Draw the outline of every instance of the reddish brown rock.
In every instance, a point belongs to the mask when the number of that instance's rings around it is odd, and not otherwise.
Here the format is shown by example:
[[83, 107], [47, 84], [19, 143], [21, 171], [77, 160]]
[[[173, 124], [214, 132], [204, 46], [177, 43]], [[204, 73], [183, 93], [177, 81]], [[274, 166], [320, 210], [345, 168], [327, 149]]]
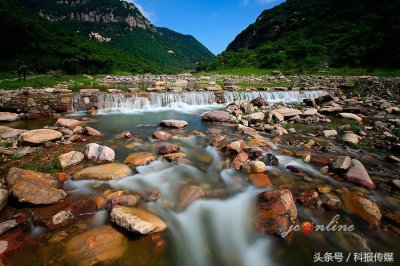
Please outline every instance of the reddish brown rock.
[[160, 155], [164, 155], [174, 153], [176, 153], [180, 151], [180, 147], [178, 145], [174, 144], [167, 144], [163, 145], [158, 148], [158, 152]]
[[186, 154], [181, 152], [176, 152], [178, 153], [172, 153], [164, 155], [163, 158], [169, 162], [174, 163], [182, 163], [184, 158], [186, 158]]
[[228, 112], [224, 111], [211, 111], [204, 114], [203, 113], [202, 119], [207, 122], [230, 122], [231, 118], [230, 114]]
[[146, 152], [137, 152], [139, 153], [134, 153], [128, 156], [125, 160], [125, 162], [131, 165], [138, 166], [143, 166], [148, 164], [156, 159], [154, 155], [152, 153]]
[[351, 165], [348, 170], [344, 176], [347, 180], [353, 183], [361, 185], [369, 189], [375, 189], [375, 185], [371, 179], [366, 169], [363, 164], [359, 161], [355, 159], [353, 159]]
[[258, 187], [262, 188], [263, 187], [267, 187], [272, 186], [272, 184], [268, 176], [264, 173], [256, 173], [254, 174], [250, 174], [249, 177], [253, 184]]
[[215, 146], [219, 146], [228, 138], [224, 135], [219, 135], [221, 136], [212, 137], [211, 140], [211, 145]]
[[256, 226], [257, 230], [266, 234], [274, 235], [279, 237], [283, 237], [288, 231], [291, 226], [295, 225], [297, 218], [297, 209], [291, 193], [289, 190], [284, 189], [280, 190], [267, 191], [261, 193], [257, 196], [256, 207]]
[[245, 146], [245, 144], [243, 140], [238, 140], [240, 141], [234, 141], [227, 145], [227, 151], [231, 153], [239, 153], [243, 151]]
[[258, 97], [254, 99], [251, 102], [253, 105], [258, 107], [267, 106], [268, 104], [267, 100], [266, 99], [261, 97]]
[[2, 236], [0, 236], [0, 264], [5, 263], [5, 265], [13, 265], [11, 264], [7, 264], [9, 257], [13, 255], [22, 249], [26, 248], [30, 245], [34, 243], [32, 239], [27, 235], [19, 231], [13, 231], [11, 232], [6, 234]]
[[311, 190], [313, 191], [309, 191], [301, 193], [300, 193], [297, 199], [302, 203], [302, 205], [308, 208], [314, 207], [318, 207], [322, 205], [322, 201], [317, 191]]
[[356, 215], [372, 226], [379, 226], [382, 216], [380, 209], [377, 203], [368, 197], [360, 193], [348, 192], [342, 194], [344, 205], [347, 211]]
[[238, 154], [233, 161], [233, 167], [238, 170], [241, 169], [242, 165], [247, 161], [249, 160], [249, 158], [247, 154], [248, 153], [242, 152]]
[[188, 185], [190, 186], [186, 186], [182, 191], [180, 196], [180, 200], [179, 209], [184, 209], [196, 201], [204, 197], [205, 195], [204, 191], [199, 187], [198, 186]]

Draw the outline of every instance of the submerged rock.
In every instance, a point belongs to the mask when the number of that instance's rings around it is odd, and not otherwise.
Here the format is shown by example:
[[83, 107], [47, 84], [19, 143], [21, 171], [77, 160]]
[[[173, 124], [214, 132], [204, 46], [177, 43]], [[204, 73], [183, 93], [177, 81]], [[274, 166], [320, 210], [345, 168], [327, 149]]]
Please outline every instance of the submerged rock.
[[178, 145], [174, 144], [166, 144], [164, 145], [163, 145], [158, 148], [158, 152], [160, 155], [164, 155], [178, 152], [180, 151], [180, 147]]
[[365, 221], [372, 226], [379, 226], [382, 216], [380, 209], [377, 203], [371, 199], [366, 196], [361, 194], [362, 193], [345, 192], [343, 195], [345, 209], [352, 213], [356, 215]]
[[120, 179], [129, 175], [133, 172], [132, 171], [128, 166], [123, 164], [111, 163], [112, 164], [108, 164], [96, 166], [85, 168], [81, 170], [74, 173], [72, 178], [76, 180], [87, 179], [105, 180], [109, 180]]
[[83, 160], [85, 156], [83, 153], [75, 151], [71, 151], [71, 152], [61, 155], [58, 158], [59, 161], [61, 166], [64, 168], [74, 165], [79, 164]]
[[86, 127], [85, 130], [86, 134], [90, 136], [100, 136], [102, 135], [101, 132], [100, 132], [97, 130], [91, 127]]
[[282, 190], [276, 190], [263, 192], [258, 195], [256, 201], [256, 229], [266, 234], [274, 235], [279, 237], [283, 237], [288, 231], [291, 226], [295, 225], [297, 218], [297, 209], [291, 193], [289, 190], [284, 189]]
[[180, 198], [179, 209], [182, 210], [184, 209], [196, 201], [203, 198], [205, 195], [204, 191], [199, 187], [198, 186], [188, 185], [181, 191]]
[[128, 239], [125, 236], [110, 226], [101, 226], [103, 227], [96, 228], [74, 237], [67, 243], [66, 248], [67, 259], [74, 265], [90, 266], [94, 265], [111, 263], [123, 256], [127, 248]]
[[189, 123], [183, 120], [162, 120], [160, 124], [160, 126], [170, 128], [176, 128], [178, 129], [186, 127], [188, 124]]
[[152, 153], [148, 152], [137, 152], [139, 153], [134, 153], [129, 155], [125, 160], [125, 162], [131, 165], [136, 166], [142, 166], [146, 165], [155, 160], [156, 160], [155, 156]]
[[139, 233], [145, 235], [164, 231], [167, 229], [167, 225], [158, 217], [142, 209], [119, 206], [115, 206], [110, 213], [112, 222], [113, 222], [131, 232]]
[[52, 175], [28, 170], [19, 169], [14, 167], [10, 169], [7, 177], [7, 181], [11, 189], [11, 194], [21, 202], [26, 202], [39, 205], [40, 204], [53, 204], [61, 201], [68, 195], [63, 189], [59, 189], [61, 185], [59, 181]]
[[62, 137], [62, 133], [54, 130], [48, 129], [35, 129], [37, 130], [33, 130], [21, 133], [20, 137], [23, 142], [30, 144], [36, 144], [36, 145], [45, 143], [46, 142], [60, 139]]
[[355, 159], [351, 160], [351, 165], [348, 170], [345, 174], [344, 177], [349, 181], [353, 183], [361, 185], [369, 189], [374, 189], [375, 185], [371, 179], [366, 169], [363, 164], [359, 161]]
[[156, 139], [161, 140], [169, 140], [173, 138], [173, 135], [169, 133], [164, 131], [158, 131], [160, 130], [156, 131], [151, 135]]
[[210, 112], [205, 112], [207, 113], [203, 114], [202, 119], [207, 122], [230, 122], [231, 118], [230, 114], [228, 112], [224, 111], [212, 111]]
[[86, 158], [93, 161], [98, 163], [105, 162], [113, 162], [115, 159], [115, 154], [114, 150], [106, 146], [103, 146], [95, 143], [91, 143], [86, 145], [86, 149], [85, 154]]

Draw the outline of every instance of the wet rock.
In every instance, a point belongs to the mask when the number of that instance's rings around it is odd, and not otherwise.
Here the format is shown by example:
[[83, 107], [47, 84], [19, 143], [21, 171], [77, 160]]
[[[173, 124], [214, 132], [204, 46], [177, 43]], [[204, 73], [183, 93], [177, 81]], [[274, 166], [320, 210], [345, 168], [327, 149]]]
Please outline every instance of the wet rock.
[[270, 153], [268, 153], [265, 157], [265, 159], [263, 161], [266, 165], [271, 166], [278, 166], [279, 164], [279, 160], [274, 154]]
[[240, 141], [235, 141], [230, 143], [230, 144], [226, 145], [228, 146], [226, 147], [228, 152], [234, 153], [238, 153], [242, 152], [245, 146], [245, 144], [243, 140], [238, 140]]
[[12, 265], [14, 264], [9, 264], [7, 263], [9, 256], [10, 256], [16, 253], [22, 249], [29, 247], [33, 242], [33, 240], [27, 235], [17, 230], [7, 233], [0, 237], [0, 264], [8, 265]]
[[230, 114], [228, 112], [224, 111], [212, 111], [205, 113], [202, 117], [202, 119], [207, 122], [230, 122], [231, 118]]
[[250, 174], [255, 173], [262, 173], [266, 171], [267, 169], [266, 164], [262, 162], [257, 160], [253, 161], [249, 161], [242, 165], [243, 169], [245, 172]]
[[266, 115], [262, 112], [255, 112], [257, 113], [250, 114], [246, 116], [246, 120], [250, 122], [251, 123], [256, 123], [264, 120], [265, 116]]
[[129, 139], [132, 138], [132, 134], [128, 131], [124, 131], [120, 133], [115, 137], [118, 138], [125, 138]]
[[0, 122], [10, 122], [15, 121], [19, 119], [19, 115], [15, 113], [5, 112], [0, 112]]
[[128, 231], [137, 233], [145, 235], [164, 231], [167, 229], [167, 225], [159, 218], [149, 212], [142, 209], [119, 206], [115, 206], [110, 213], [112, 222], [113, 222], [122, 227]]
[[351, 113], [340, 113], [339, 116], [343, 118], [354, 120], [358, 122], [362, 122], [362, 118], [360, 117], [355, 114]]
[[211, 143], [212, 145], [217, 147], [221, 145], [227, 138], [227, 136], [223, 135], [219, 135], [221, 136], [216, 136], [211, 138]]
[[[18, 225], [18, 224], [17, 220], [13, 219], [15, 220], [11, 220], [0, 223], [0, 236], [9, 231], [12, 229], [16, 228]], [[1, 254], [1, 250], [0, 252]]]
[[360, 137], [357, 135], [353, 133], [347, 133], [343, 135], [342, 134], [341, 139], [343, 142], [351, 144], [356, 145], [359, 143]]
[[235, 158], [233, 161], [233, 167], [238, 170], [241, 169], [242, 165], [246, 162], [247, 162], [249, 158], [247, 154], [248, 153], [242, 152], [240, 152]]
[[89, 199], [79, 198], [81, 199], [71, 199], [67, 200], [62, 203], [53, 206], [44, 210], [39, 213], [35, 213], [35, 223], [46, 227], [53, 230], [68, 226], [78, 221], [94, 214], [96, 210], [96, 205], [93, 200]]
[[327, 137], [336, 137], [338, 134], [339, 133], [335, 130], [325, 130], [322, 132], [322, 136]]
[[85, 168], [81, 170], [74, 173], [72, 179], [77, 180], [89, 180], [93, 179], [98, 180], [109, 180], [120, 179], [129, 175], [133, 172], [128, 166], [123, 164], [112, 163], [108, 164]]
[[344, 172], [348, 170], [352, 163], [352, 159], [348, 156], [340, 156], [332, 161], [330, 165], [330, 167], [333, 171], [340, 172]]
[[0, 189], [0, 213], [6, 205], [8, 200], [8, 191], [4, 189]]
[[110, 210], [115, 206], [135, 206], [138, 202], [140, 198], [136, 195], [120, 195], [122, 196], [108, 197], [105, 203], [105, 208], [109, 210]]
[[391, 187], [397, 190], [400, 190], [400, 179], [394, 179], [390, 181], [389, 184]]
[[295, 173], [302, 173], [303, 171], [299, 168], [293, 165], [288, 165], [286, 168], [292, 172]]
[[1, 133], [1, 138], [4, 139], [8, 140], [13, 139], [17, 139], [20, 135], [22, 133], [26, 132], [26, 130], [17, 129], [9, 128], [9, 129]]
[[256, 226], [257, 230], [266, 234], [274, 235], [280, 237], [284, 237], [284, 234], [288, 231], [291, 226], [295, 225], [297, 218], [297, 209], [291, 193], [289, 190], [284, 189], [282, 190], [276, 190], [263, 192], [258, 195], [256, 201]]
[[122, 257], [126, 250], [128, 241], [126, 237], [110, 226], [103, 226], [91, 230], [72, 238], [66, 245], [66, 253], [70, 262], [74, 265], [88, 266], [103, 264], [109, 264], [117, 260]]
[[254, 99], [251, 101], [251, 105], [252, 104], [257, 107], [267, 106], [268, 104], [267, 100], [261, 97], [258, 97]]
[[81, 124], [81, 121], [80, 121], [73, 119], [71, 119], [61, 118], [57, 120], [56, 125], [63, 127], [64, 127], [74, 128]]
[[62, 137], [62, 133], [54, 130], [48, 129], [35, 129], [37, 130], [33, 130], [25, 132], [20, 135], [21, 140], [26, 143], [31, 144], [36, 144], [34, 145], [42, 144], [48, 141], [58, 140]]
[[23, 170], [15, 167], [11, 168], [6, 179], [10, 187], [11, 195], [16, 198], [21, 202], [27, 202], [33, 204], [53, 204], [62, 201], [67, 195], [66, 191], [59, 189], [60, 185], [59, 181], [55, 177], [51, 175], [33, 171], [27, 170]]
[[380, 209], [377, 203], [371, 199], [360, 193], [346, 192], [343, 195], [343, 200], [345, 208], [350, 212], [358, 216], [372, 226], [380, 226], [380, 221], [382, 217]]
[[301, 193], [298, 195], [297, 199], [301, 202], [304, 207], [309, 208], [314, 207], [318, 207], [322, 205], [322, 201], [320, 197], [319, 198], [319, 194], [317, 191], [311, 190], [313, 191], [309, 191]]
[[186, 127], [188, 124], [189, 123], [183, 120], [162, 120], [160, 124], [160, 126], [170, 128], [174, 128], [178, 129]]
[[254, 173], [256, 174], [251, 174], [250, 173], [249, 178], [254, 185], [260, 188], [272, 186], [272, 184], [268, 176], [264, 173]]
[[184, 158], [186, 158], [186, 154], [182, 152], [178, 152], [176, 153], [172, 153], [164, 155], [163, 154], [163, 158], [169, 162], [174, 163], [182, 163]]
[[180, 151], [180, 147], [178, 145], [174, 144], [165, 144], [167, 145], [163, 145], [158, 148], [158, 152], [160, 155], [164, 155], [172, 153], [176, 153]]
[[353, 159], [351, 165], [348, 170], [344, 176], [347, 180], [351, 182], [356, 184], [361, 185], [369, 189], [374, 189], [375, 185], [371, 179], [368, 173], [363, 164], [359, 161], [355, 159]]
[[351, 252], [370, 252], [372, 251], [367, 242], [364, 238], [357, 234], [352, 232], [347, 232], [343, 234], [344, 238], [347, 240], [346, 251]]
[[201, 199], [204, 198], [205, 194], [203, 190], [199, 187], [198, 186], [188, 185], [181, 191], [179, 203], [179, 210], [183, 210], [196, 201]]
[[161, 197], [161, 192], [157, 190], [149, 190], [151, 191], [146, 191], [142, 197], [142, 198], [145, 202], [149, 202], [156, 201]]
[[325, 194], [321, 194], [320, 196], [322, 200], [323, 205], [330, 209], [339, 209], [341, 206], [341, 202], [339, 198], [339, 197], [330, 193], [323, 193]]
[[102, 135], [101, 132], [100, 132], [97, 130], [91, 127], [86, 127], [85, 129], [85, 133], [90, 136], [100, 136]]
[[75, 151], [71, 151], [71, 152], [61, 155], [58, 158], [59, 161], [61, 166], [64, 168], [66, 168], [70, 166], [79, 164], [83, 160], [85, 156], [83, 153]]
[[78, 126], [73, 129], [73, 134], [83, 134], [84, 132], [84, 128], [82, 126]]
[[400, 226], [400, 214], [391, 212], [392, 213], [386, 213], [384, 217], [389, 221], [396, 225], [396, 226]]
[[125, 163], [127, 163], [134, 166], [142, 166], [146, 165], [155, 160], [156, 160], [155, 156], [152, 153], [148, 152], [138, 152], [136, 153], [131, 154], [125, 159]]
[[173, 135], [167, 132], [163, 131], [156, 131], [152, 134], [153, 138], [160, 140], [169, 140], [173, 138]]
[[85, 154], [86, 158], [93, 161], [97, 163], [106, 162], [113, 162], [115, 159], [115, 154], [114, 150], [106, 146], [103, 146], [95, 143], [91, 143], [86, 145], [86, 149]]

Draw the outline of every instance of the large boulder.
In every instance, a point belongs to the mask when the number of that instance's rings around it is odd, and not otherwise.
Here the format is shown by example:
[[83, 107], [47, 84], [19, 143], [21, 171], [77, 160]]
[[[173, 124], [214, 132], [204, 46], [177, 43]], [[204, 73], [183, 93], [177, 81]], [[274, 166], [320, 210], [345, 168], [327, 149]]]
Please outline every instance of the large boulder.
[[186, 127], [188, 124], [189, 123], [183, 120], [174, 120], [170, 119], [172, 120], [162, 120], [160, 124], [160, 126], [170, 128], [176, 128], [178, 129]]
[[207, 113], [203, 114], [202, 119], [207, 122], [230, 122], [231, 118], [230, 114], [228, 112], [224, 111], [211, 111], [209, 112], [205, 112]]
[[61, 118], [57, 120], [56, 125], [63, 127], [65, 127], [74, 128], [82, 123], [81, 121], [75, 119], [71, 119]]
[[120, 206], [115, 206], [110, 213], [112, 222], [116, 223], [118, 225], [128, 231], [138, 233], [145, 235], [164, 231], [167, 229], [167, 225], [159, 218], [153, 214], [149, 213], [149, 212], [142, 209]]
[[15, 113], [5, 112], [0, 112], [0, 122], [9, 122], [16, 121], [19, 117], [19, 115]]
[[64, 168], [74, 165], [79, 164], [83, 160], [85, 156], [83, 153], [76, 151], [71, 151], [71, 152], [61, 155], [58, 158], [59, 161], [61, 166]]
[[136, 153], [131, 154], [125, 159], [125, 163], [135, 166], [143, 166], [148, 164], [156, 159], [154, 155], [152, 153], [148, 152], [138, 152]]
[[111, 226], [103, 226], [91, 230], [74, 237], [66, 244], [66, 251], [67, 257], [71, 264], [76, 265], [87, 266], [103, 264], [110, 264], [122, 257], [126, 250], [128, 241], [126, 237]]
[[62, 133], [54, 130], [48, 129], [35, 129], [37, 130], [33, 130], [21, 133], [20, 137], [23, 142], [30, 144], [34, 144], [36, 145], [41, 144], [46, 142], [60, 139], [62, 137]]
[[374, 189], [375, 185], [371, 179], [366, 169], [362, 163], [358, 160], [355, 159], [351, 160], [351, 165], [348, 169], [344, 176], [347, 180], [351, 182], [356, 184], [361, 185], [369, 189]]
[[291, 193], [289, 190], [284, 189], [282, 190], [276, 190], [263, 192], [258, 194], [256, 204], [256, 226], [258, 230], [266, 234], [269, 234], [281, 237], [285, 236], [291, 226], [295, 225], [297, 218], [297, 209]]
[[29, 170], [25, 170], [13, 167], [15, 168], [11, 168], [6, 179], [11, 191], [11, 195], [16, 198], [21, 202], [26, 202], [39, 205], [40, 204], [53, 204], [61, 201], [68, 195], [64, 190], [60, 189], [61, 185], [58, 179], [52, 175], [33, 171]]
[[111, 163], [112, 164], [108, 164], [96, 166], [85, 168], [81, 170], [74, 173], [72, 178], [76, 180], [87, 179], [105, 180], [109, 180], [120, 179], [129, 175], [133, 172], [132, 171], [128, 166], [123, 164]]
[[86, 149], [85, 154], [86, 158], [93, 161], [98, 163], [105, 162], [113, 162], [115, 159], [115, 154], [114, 150], [106, 146], [103, 146], [95, 143], [91, 143], [87, 145], [86, 144]]

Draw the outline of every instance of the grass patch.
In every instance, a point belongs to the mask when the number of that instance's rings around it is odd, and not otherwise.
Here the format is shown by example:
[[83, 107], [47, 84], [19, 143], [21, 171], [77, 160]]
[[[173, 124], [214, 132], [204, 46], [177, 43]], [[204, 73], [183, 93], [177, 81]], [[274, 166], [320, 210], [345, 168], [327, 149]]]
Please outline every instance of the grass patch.
[[58, 172], [62, 172], [63, 169], [62, 168], [58, 160], [59, 159], [54, 159], [48, 162], [29, 162], [20, 166], [23, 169], [31, 170], [39, 172], [48, 173], [53, 174]]

